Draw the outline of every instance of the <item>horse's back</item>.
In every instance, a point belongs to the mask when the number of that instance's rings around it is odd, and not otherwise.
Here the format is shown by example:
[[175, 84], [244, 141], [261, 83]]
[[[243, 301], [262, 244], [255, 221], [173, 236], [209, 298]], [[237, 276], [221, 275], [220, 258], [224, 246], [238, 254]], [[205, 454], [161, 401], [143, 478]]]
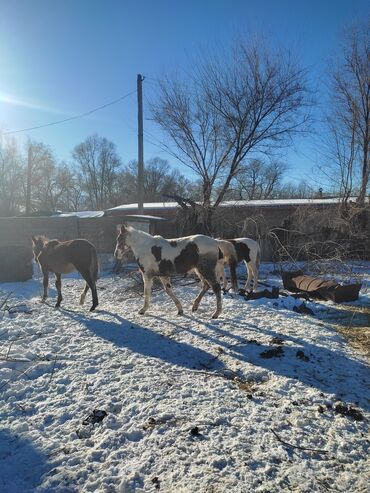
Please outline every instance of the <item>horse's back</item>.
[[96, 258], [96, 251], [94, 246], [88, 240], [82, 239], [75, 239], [61, 242], [54, 240], [46, 245], [44, 256], [41, 260], [44, 260], [47, 264], [50, 270], [57, 273], [66, 274], [75, 271], [87, 270], [90, 269], [91, 264]]
[[66, 247], [61, 247], [62, 243], [55, 240], [51, 240], [53, 241], [48, 242], [38, 258], [40, 264], [43, 268], [47, 268], [49, 271], [60, 274], [67, 274], [72, 272], [76, 270], [76, 269], [71, 260]]
[[187, 245], [192, 244], [196, 245], [199, 255], [210, 253], [208, 254], [217, 254], [218, 250], [218, 245], [217, 240], [214, 239], [205, 235], [198, 234], [196, 235], [192, 235], [190, 236], [164, 240], [164, 246], [171, 252], [171, 245], [173, 249], [175, 246], [178, 253], [179, 253], [187, 247]]
[[75, 266], [77, 270], [81, 271], [81, 269], [89, 269], [92, 262], [96, 261], [96, 249], [92, 243], [85, 239], [76, 239], [65, 242], [67, 247], [67, 256], [71, 263]]
[[66, 242], [61, 242], [61, 245], [65, 244], [68, 245], [69, 250], [71, 251], [80, 253], [81, 252], [86, 254], [88, 252], [96, 251], [96, 250], [93, 244], [89, 241], [85, 239], [72, 239], [74, 240], [64, 241]]
[[204, 235], [195, 235], [191, 236], [169, 239], [165, 239], [160, 236], [153, 236], [151, 241], [146, 244], [142, 243], [135, 253], [141, 264], [146, 272], [158, 272], [159, 275], [168, 276], [175, 274], [184, 274], [199, 266], [200, 259], [202, 259], [202, 264], [210, 263], [215, 265], [218, 259], [218, 245], [217, 241]]

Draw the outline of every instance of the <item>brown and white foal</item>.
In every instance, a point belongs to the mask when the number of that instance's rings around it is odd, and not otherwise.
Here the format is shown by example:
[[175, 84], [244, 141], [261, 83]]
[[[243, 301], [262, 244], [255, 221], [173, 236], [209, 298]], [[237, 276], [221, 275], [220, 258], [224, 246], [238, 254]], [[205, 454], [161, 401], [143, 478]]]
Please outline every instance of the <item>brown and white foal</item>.
[[78, 239], [67, 241], [50, 240], [43, 236], [32, 236], [34, 258], [40, 265], [43, 275], [43, 283], [44, 291], [42, 300], [45, 301], [48, 295], [48, 281], [50, 272], [55, 273], [58, 296], [56, 306], [59, 307], [62, 300], [61, 285], [61, 274], [70, 273], [77, 270], [87, 282], [80, 298], [80, 305], [84, 303], [87, 291], [91, 289], [93, 303], [89, 311], [94, 310], [98, 304], [98, 299], [96, 287], [96, 283], [98, 274], [98, 265], [97, 254], [94, 246], [88, 241], [84, 239]]
[[[166, 292], [174, 302], [178, 310], [179, 315], [183, 314], [182, 305], [174, 293], [170, 281], [170, 276], [177, 274], [185, 274], [191, 271], [195, 272], [203, 282], [202, 290], [194, 301], [192, 308], [193, 312], [197, 310], [201, 300], [211, 286], [216, 296], [217, 307], [211, 318], [217, 318], [222, 311], [221, 288], [216, 276], [216, 269], [221, 253], [218, 241], [203, 235], [197, 235], [168, 240], [158, 236], [154, 236], [129, 226], [122, 225], [118, 233], [116, 248], [114, 254], [117, 259], [122, 259], [127, 250], [131, 249], [134, 254], [142, 275], [144, 283], [144, 305], [138, 312], [143, 315], [149, 307], [153, 278], [158, 275]], [[235, 278], [236, 283], [236, 274], [234, 270]]]

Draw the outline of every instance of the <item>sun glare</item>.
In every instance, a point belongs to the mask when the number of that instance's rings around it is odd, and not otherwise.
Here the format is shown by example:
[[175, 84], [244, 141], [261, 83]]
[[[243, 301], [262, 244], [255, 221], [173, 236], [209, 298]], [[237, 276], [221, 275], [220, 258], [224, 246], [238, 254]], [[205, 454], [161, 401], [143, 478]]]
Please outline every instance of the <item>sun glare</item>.
[[64, 115], [68, 113], [60, 109], [42, 104], [29, 100], [21, 98], [2, 92], [0, 92], [0, 103], [1, 103], [13, 106], [17, 106], [25, 108], [52, 113], [62, 114]]

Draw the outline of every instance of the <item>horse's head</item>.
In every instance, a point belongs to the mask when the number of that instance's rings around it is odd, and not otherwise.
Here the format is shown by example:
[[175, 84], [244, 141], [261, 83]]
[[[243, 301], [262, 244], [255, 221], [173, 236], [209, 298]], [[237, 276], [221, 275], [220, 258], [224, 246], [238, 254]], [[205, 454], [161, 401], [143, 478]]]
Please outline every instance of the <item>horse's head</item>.
[[114, 253], [115, 258], [119, 260], [121, 260], [128, 251], [130, 247], [127, 244], [127, 237], [129, 232], [128, 228], [124, 225], [121, 225], [118, 230], [118, 233], [116, 241], [116, 247]]
[[33, 236], [32, 239], [32, 247], [34, 258], [37, 261], [40, 254], [44, 247], [46, 240], [46, 238], [42, 236]]

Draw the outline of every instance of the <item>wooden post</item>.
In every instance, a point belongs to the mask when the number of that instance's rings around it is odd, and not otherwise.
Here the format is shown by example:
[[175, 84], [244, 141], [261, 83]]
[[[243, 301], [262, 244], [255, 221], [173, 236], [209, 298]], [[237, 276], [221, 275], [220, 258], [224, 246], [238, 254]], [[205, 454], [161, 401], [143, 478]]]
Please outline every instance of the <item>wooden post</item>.
[[30, 141], [28, 144], [28, 153], [27, 172], [27, 176], [26, 193], [26, 197], [25, 212], [28, 216], [31, 212], [31, 192], [32, 170], [32, 147]]
[[142, 82], [144, 79], [141, 74], [137, 74], [137, 89], [138, 111], [138, 175], [137, 179], [138, 187], [138, 213], [143, 214], [144, 210], [143, 206], [144, 194], [144, 169], [143, 146], [143, 115], [142, 92]]

